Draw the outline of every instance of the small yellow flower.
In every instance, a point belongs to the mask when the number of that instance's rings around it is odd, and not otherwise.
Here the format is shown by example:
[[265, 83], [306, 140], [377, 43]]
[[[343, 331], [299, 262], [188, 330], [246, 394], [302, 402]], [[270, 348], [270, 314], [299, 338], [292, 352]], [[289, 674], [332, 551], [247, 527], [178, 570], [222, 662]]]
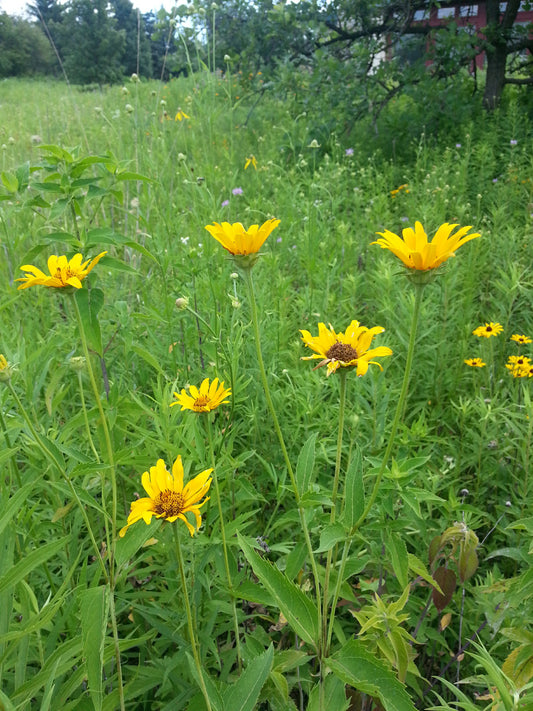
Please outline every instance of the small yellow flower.
[[331, 375], [340, 367], [356, 368], [357, 375], [362, 376], [367, 372], [369, 364], [375, 364], [382, 369], [381, 365], [372, 358], [392, 355], [392, 349], [383, 346], [375, 348], [369, 350], [373, 337], [378, 334], [383, 332], [384, 328], [378, 326], [370, 329], [361, 325], [354, 319], [344, 333], [336, 333], [330, 323], [329, 330], [324, 323], [318, 323], [319, 336], [312, 336], [308, 330], [301, 330], [302, 338], [305, 345], [315, 352], [314, 356], [302, 357], [303, 360], [318, 359], [322, 361], [315, 367], [317, 368], [327, 365], [327, 376]]
[[254, 155], [253, 154], [246, 158], [246, 160], [244, 168], [246, 170], [251, 164], [256, 171], [257, 169], [257, 161]]
[[480, 233], [467, 234], [472, 226], [462, 227], [452, 235], [452, 231], [459, 225], [446, 223], [439, 227], [431, 242], [428, 242], [428, 238], [421, 223], [417, 221], [414, 228], [407, 228], [402, 231], [402, 238], [388, 230], [376, 233], [383, 237], [371, 244], [379, 244], [381, 248], [391, 250], [410, 270], [425, 271], [435, 269], [445, 262], [448, 258], [455, 255], [455, 251], [465, 243], [480, 236]]
[[528, 337], [524, 335], [514, 334], [510, 337], [510, 340], [515, 342], [521, 345], [528, 344], [532, 343], [533, 341]]
[[[181, 456], [178, 456], [173, 465], [171, 474], [167, 471], [165, 463], [162, 459], [158, 460], [156, 466], [151, 467], [149, 471], [142, 474], [142, 484], [148, 496], [132, 502], [126, 526], [119, 531], [120, 538], [124, 536], [129, 526], [142, 519], [146, 524], [150, 524], [152, 517], [163, 518], [170, 522], [180, 519], [186, 524], [191, 536], [201, 527], [201, 517], [200, 508], [209, 500], [209, 496], [199, 503], [202, 498], [208, 491], [212, 481], [211, 475], [213, 468], [203, 471], [184, 486], [184, 473]], [[196, 528], [189, 522], [185, 516], [189, 511], [195, 516]]]
[[486, 322], [484, 326], [480, 326], [473, 331], [473, 335], [480, 337], [488, 338], [499, 335], [503, 330], [503, 326], [498, 323], [489, 322], [489, 323]]
[[190, 119], [190, 115], [189, 117], [181, 108], [179, 108], [174, 120], [176, 121], [180, 121], [180, 122], [184, 119]]
[[0, 382], [6, 382], [10, 380], [12, 374], [12, 370], [8, 363], [8, 362], [4, 355], [0, 353]]
[[79, 253], [69, 260], [64, 255], [60, 256], [52, 255], [48, 258], [48, 267], [50, 274], [47, 275], [35, 266], [31, 265], [24, 265], [19, 268], [26, 273], [23, 277], [16, 280], [22, 282], [18, 289], [25, 289], [32, 286], [39, 285], [43, 285], [47, 287], [58, 288], [73, 287], [77, 289], [82, 288], [82, 281], [106, 253], [108, 252], [104, 251], [91, 260], [83, 261], [83, 256]]
[[181, 405], [181, 411], [186, 410], [191, 410], [197, 413], [206, 413], [217, 409], [220, 405], [228, 402], [227, 398], [231, 394], [231, 390], [224, 387], [224, 382], [219, 382], [218, 378], [215, 378], [210, 385], [209, 378], [205, 378], [201, 384], [199, 389], [193, 385], [189, 386], [189, 395], [184, 388], [180, 394], [173, 392], [177, 400], [169, 406]]
[[216, 222], [212, 225], [205, 226], [205, 229], [228, 251], [234, 256], [241, 255], [249, 255], [257, 253], [273, 230], [279, 225], [280, 220], [272, 218], [268, 220], [260, 227], [257, 225], [252, 225], [247, 231], [240, 222], [231, 224], [226, 221], [220, 224]]
[[483, 362], [481, 358], [477, 357], [475, 358], [465, 359], [464, 362], [467, 365], [471, 367], [477, 367], [481, 368], [486, 366], [486, 363]]

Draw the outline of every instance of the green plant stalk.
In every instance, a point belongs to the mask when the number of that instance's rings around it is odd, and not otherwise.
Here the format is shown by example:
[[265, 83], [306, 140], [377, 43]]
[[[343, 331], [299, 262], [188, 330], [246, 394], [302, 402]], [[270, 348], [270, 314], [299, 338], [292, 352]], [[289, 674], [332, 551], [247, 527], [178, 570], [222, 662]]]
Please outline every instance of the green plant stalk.
[[[11, 442], [7, 430], [7, 428], [3, 413], [0, 407], [0, 425], [3, 433], [7, 448], [11, 450]], [[22, 485], [19, 470], [14, 455], [11, 455], [9, 461], [10, 461], [10, 465], [17, 481], [19, 487], [23, 486]]]
[[[294, 473], [271, 396], [262, 354], [256, 302], [251, 271], [251, 266], [242, 270], [245, 278], [250, 304], [251, 316], [258, 363], [264, 392], [267, 403], [289, 475], [295, 498], [306, 543], [314, 580], [317, 610], [317, 623], [318, 630], [322, 630], [322, 610], [320, 594], [320, 583], [318, 571], [304, 510], [302, 506]], [[317, 642], [317, 654], [322, 668], [323, 655], [320, 638]]]
[[109, 612], [111, 621], [113, 636], [115, 655], [117, 662], [117, 676], [118, 688], [120, 707], [120, 711], [125, 711], [125, 701], [123, 683], [122, 667], [121, 666], [120, 657], [119, 636], [116, 616], [114, 591], [110, 587], [109, 604]]
[[[336, 459], [334, 477], [332, 489], [332, 505], [330, 515], [330, 525], [334, 524], [336, 520], [336, 506], [340, 474], [342, 455], [342, 449], [344, 426], [346, 395], [346, 383], [347, 369], [339, 369], [340, 384], [339, 407], [339, 414], [337, 444]], [[325, 656], [328, 656], [328, 646], [327, 642], [328, 632], [328, 605], [329, 585], [333, 556], [333, 547], [327, 553], [323, 594], [323, 618], [322, 643]]]
[[194, 660], [200, 684], [200, 687], [205, 700], [208, 711], [212, 711], [208, 693], [203, 675], [202, 666], [198, 650], [198, 644], [197, 644], [188, 592], [186, 579], [180, 542], [177, 526], [172, 525], [176, 548], [176, 553], [182, 589], [186, 612], [189, 635]]
[[230, 571], [226, 537], [224, 520], [219, 486], [215, 461], [212, 429], [209, 414], [208, 412], [203, 419], [206, 423], [211, 461], [213, 469], [212, 475], [214, 483], [218, 509], [219, 513], [224, 562], [228, 586], [232, 602], [232, 607], [235, 638], [237, 657], [237, 661], [239, 672], [242, 670], [242, 659], [240, 643], [239, 630], [235, 595]]
[[77, 370], [77, 376], [79, 388], [79, 393], [82, 406], [85, 427], [88, 440], [96, 460], [99, 464], [100, 460], [99, 455], [95, 447], [90, 428], [84, 394], [81, 371]]
[[111, 534], [111, 545], [108, 544], [108, 549], [111, 557], [110, 566], [110, 576], [111, 586], [114, 587], [114, 548], [116, 540], [117, 500], [117, 487], [113, 448], [111, 440], [106, 416], [102, 404], [92, 365], [82, 318], [76, 300], [72, 294], [72, 301], [78, 325], [83, 352], [86, 360], [87, 368], [93, 392], [99, 412], [106, 443], [108, 462], [110, 466], [110, 471], [112, 491]]
[[65, 471], [63, 466], [46, 446], [42, 441], [36, 430], [21, 401], [9, 380], [6, 384], [18, 407], [37, 445], [41, 450], [47, 459], [54, 465], [66, 482], [80, 510], [86, 526], [97, 559], [101, 567], [105, 581], [109, 582], [109, 576], [101, 555], [99, 547], [97, 543], [86, 511], [79, 497], [71, 480]]
[[370, 498], [361, 515], [352, 528], [344, 544], [339, 573], [332, 603], [327, 640], [327, 648], [331, 643], [336, 609], [350, 546], [354, 536], [366, 519], [375, 502], [384, 473], [392, 451], [398, 427], [401, 421], [407, 399], [410, 377], [414, 355], [417, 332], [421, 306], [423, 289], [425, 284], [415, 284], [415, 300], [411, 324], [410, 336], [409, 340], [404, 373], [400, 394], [396, 408], [387, 445]]

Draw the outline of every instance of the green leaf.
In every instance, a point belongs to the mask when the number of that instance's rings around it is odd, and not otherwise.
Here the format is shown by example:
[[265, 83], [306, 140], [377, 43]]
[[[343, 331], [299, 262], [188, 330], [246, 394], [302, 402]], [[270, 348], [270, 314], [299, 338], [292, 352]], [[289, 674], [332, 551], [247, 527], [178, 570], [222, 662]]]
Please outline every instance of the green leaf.
[[103, 357], [103, 349], [101, 332], [98, 320], [98, 313], [103, 305], [104, 295], [102, 289], [92, 288], [91, 290], [84, 288], [76, 290], [74, 295], [80, 314], [85, 334], [89, 347], [101, 357]]
[[0, 518], [0, 534], [1, 534], [14, 516], [25, 502], [30, 491], [35, 488], [35, 482], [32, 481], [28, 483], [21, 488], [17, 490], [15, 494], [10, 498], [2, 497], [1, 502], [1, 506], [2, 514]]
[[328, 551], [340, 542], [342, 542], [347, 538], [347, 533], [343, 525], [339, 523], [335, 523], [333, 524], [329, 524], [325, 526], [320, 535], [320, 543], [318, 549], [314, 552], [319, 553]]
[[0, 175], [0, 178], [5, 188], [11, 193], [16, 193], [19, 186], [19, 182], [17, 178], [14, 174], [8, 172], [2, 171]]
[[127, 180], [133, 180], [149, 182], [156, 182], [152, 178], [135, 172], [128, 171], [124, 171], [119, 173], [115, 174], [115, 179], [120, 181]]
[[39, 146], [39, 149], [47, 152], [51, 154], [60, 160], [64, 161], [67, 163], [73, 163], [74, 159], [73, 155], [64, 149], [54, 144], [44, 144]]
[[0, 580], [0, 593], [9, 588], [15, 585], [35, 569], [41, 567], [44, 562], [59, 552], [70, 538], [66, 536], [41, 546], [27, 555], [9, 570]]
[[162, 519], [152, 519], [152, 521], [148, 526], [142, 520], [130, 527], [123, 538], [119, 538], [116, 543], [116, 549], [115, 558], [119, 571], [124, 566], [128, 566], [130, 561], [144, 544], [151, 538], [155, 537], [158, 533], [163, 521]]
[[345, 493], [345, 505], [343, 515], [343, 519], [346, 526], [350, 529], [355, 525], [363, 513], [364, 509], [363, 463], [360, 450], [357, 448], [351, 461], [346, 474]]
[[4, 693], [0, 689], [0, 707], [1, 711], [16, 711], [16, 707]]
[[380, 700], [386, 711], [415, 711], [415, 708], [403, 685], [385, 665], [366, 650], [362, 643], [357, 640], [351, 640], [331, 657], [326, 660], [326, 665], [345, 683], [360, 691]]
[[315, 458], [315, 450], [317, 435], [317, 433], [313, 433], [308, 439], [302, 448], [298, 457], [295, 475], [298, 489], [300, 496], [307, 492], [311, 484]]
[[252, 660], [236, 682], [229, 687], [223, 697], [224, 703], [224, 708], [234, 711], [252, 711], [256, 708], [256, 704], [261, 690], [271, 671], [274, 655], [273, 645], [271, 644], [266, 651]]
[[103, 699], [103, 670], [104, 645], [108, 620], [109, 606], [109, 590], [107, 585], [92, 588], [82, 591], [79, 597], [81, 620], [82, 649], [87, 671], [88, 685], [91, 698], [95, 711], [101, 711]]
[[239, 543], [248, 561], [251, 565], [255, 574], [273, 598], [276, 604], [293, 630], [308, 644], [315, 647], [319, 635], [317, 610], [315, 605], [298, 586], [291, 582], [281, 571], [257, 554], [238, 532]]
[[422, 578], [425, 582], [429, 583], [432, 587], [436, 587], [440, 592], [442, 592], [434, 579], [430, 574], [423, 562], [415, 556], [411, 554], [408, 554], [408, 562], [410, 571], [416, 575]]
[[401, 539], [397, 532], [389, 532], [385, 537], [385, 545], [391, 561], [393, 570], [403, 590], [408, 585], [408, 575], [409, 565], [407, 549], [403, 539]]
[[131, 349], [136, 353], [151, 366], [167, 380], [167, 377], [160, 364], [157, 358], [154, 356], [147, 350], [137, 345], [132, 345]]
[[[349, 699], [346, 698], [345, 687], [344, 683], [335, 675], [330, 674], [325, 678], [324, 689], [324, 695], [326, 700], [326, 708], [337, 711], [344, 711], [351, 707]], [[310, 694], [307, 707], [307, 711], [320, 711], [320, 687], [316, 683]]]

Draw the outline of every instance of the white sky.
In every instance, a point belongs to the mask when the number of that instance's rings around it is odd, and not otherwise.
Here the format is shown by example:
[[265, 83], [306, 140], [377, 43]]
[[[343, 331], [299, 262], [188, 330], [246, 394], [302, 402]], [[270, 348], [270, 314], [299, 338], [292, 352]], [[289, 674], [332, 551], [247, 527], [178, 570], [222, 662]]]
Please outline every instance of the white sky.
[[[180, 2], [175, 3], [174, 0], [131, 0], [134, 7], [139, 8], [143, 14], [152, 10], [156, 11], [162, 7], [162, 6], [168, 9], [172, 8], [175, 4], [180, 4]], [[0, 0], [0, 10], [10, 15], [24, 15], [27, 2], [24, 0]]]

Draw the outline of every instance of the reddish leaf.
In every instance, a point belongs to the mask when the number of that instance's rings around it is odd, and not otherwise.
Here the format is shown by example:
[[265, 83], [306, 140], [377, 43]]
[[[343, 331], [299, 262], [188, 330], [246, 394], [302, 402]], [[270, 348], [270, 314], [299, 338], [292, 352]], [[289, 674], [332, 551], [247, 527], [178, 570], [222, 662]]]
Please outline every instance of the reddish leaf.
[[448, 604], [451, 600], [456, 587], [456, 575], [452, 570], [441, 566], [433, 573], [433, 577], [440, 587], [443, 594], [440, 594], [435, 588], [432, 593], [432, 599], [435, 606], [440, 613]]

